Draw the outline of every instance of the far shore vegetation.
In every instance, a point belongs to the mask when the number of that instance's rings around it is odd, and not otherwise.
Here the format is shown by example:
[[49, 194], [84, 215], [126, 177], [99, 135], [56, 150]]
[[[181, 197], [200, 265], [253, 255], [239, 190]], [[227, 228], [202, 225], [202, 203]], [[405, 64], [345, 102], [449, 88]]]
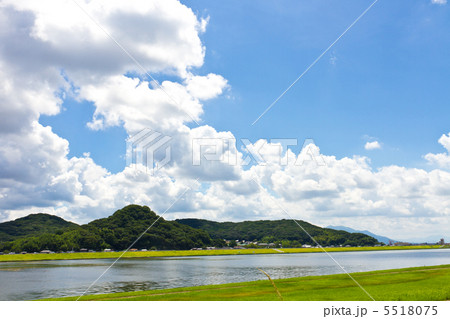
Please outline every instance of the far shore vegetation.
[[[305, 253], [323, 253], [322, 248], [284, 248], [280, 249], [266, 248], [249, 248], [245, 249], [222, 249], [182, 250], [127, 251], [121, 258], [146, 258], [196, 256], [231, 255], [268, 254]], [[84, 252], [62, 253], [52, 253], [12, 254], [0, 255], [0, 262], [34, 261], [45, 260], [66, 260], [89, 259], [101, 259], [116, 258], [120, 257], [123, 253], [122, 251], [114, 251], [110, 252]], [[367, 247], [343, 247], [323, 248], [328, 252], [339, 252], [393, 250], [430, 249], [443, 249], [450, 248], [449, 246], [429, 245], [421, 245], [419, 246], [389, 246]]]

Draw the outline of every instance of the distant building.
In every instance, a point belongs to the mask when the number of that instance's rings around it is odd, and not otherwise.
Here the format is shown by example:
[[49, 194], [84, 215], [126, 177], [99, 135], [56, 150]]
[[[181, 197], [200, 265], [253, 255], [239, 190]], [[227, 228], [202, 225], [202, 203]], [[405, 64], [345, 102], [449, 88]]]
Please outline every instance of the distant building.
[[395, 241], [394, 246], [411, 246], [411, 243], [405, 242], [396, 242]]
[[441, 238], [439, 242], [440, 245], [444, 245], [445, 243], [445, 242], [444, 238]]

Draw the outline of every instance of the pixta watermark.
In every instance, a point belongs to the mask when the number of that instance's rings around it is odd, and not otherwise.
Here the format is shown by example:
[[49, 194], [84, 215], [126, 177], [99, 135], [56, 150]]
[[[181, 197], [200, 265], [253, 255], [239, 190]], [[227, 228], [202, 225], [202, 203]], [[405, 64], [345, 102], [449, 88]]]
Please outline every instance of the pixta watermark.
[[129, 166], [136, 163], [135, 168], [145, 168], [148, 173], [153, 174], [171, 161], [172, 152], [171, 145], [172, 138], [159, 132], [146, 128], [126, 139], [126, 165]]
[[289, 138], [274, 138], [263, 142], [253, 143], [248, 139], [244, 138], [240, 139], [242, 145], [241, 152], [237, 152], [236, 139], [226, 138], [196, 138], [192, 140], [192, 166], [199, 166], [205, 161], [219, 161], [233, 166], [236, 165], [242, 166], [251, 165], [267, 165], [269, 162], [278, 164], [281, 166], [286, 166], [290, 165], [301, 166], [308, 162], [312, 162], [317, 166], [325, 166], [326, 162], [320, 152], [313, 139], [308, 139], [304, 140], [302, 148], [298, 156], [287, 156], [287, 151], [289, 147], [293, 147], [299, 145], [297, 139]]
[[[192, 166], [200, 166], [208, 162], [220, 162], [225, 165], [236, 166], [277, 164], [281, 166], [286, 166], [290, 165], [301, 166], [307, 163], [317, 166], [326, 166], [326, 162], [312, 138], [304, 139], [300, 153], [296, 155], [292, 152], [288, 155], [288, 149], [299, 145], [298, 139], [292, 138], [276, 138], [264, 140], [258, 140], [255, 144], [246, 138], [239, 139], [240, 145], [239, 151], [237, 140], [233, 138], [193, 138], [191, 141], [191, 150], [178, 156], [191, 156], [191, 162]], [[153, 174], [163, 167], [169, 164], [172, 159], [172, 146], [173, 138], [160, 132], [147, 128], [131, 136], [127, 139], [126, 162], [127, 166], [133, 165], [139, 169], [145, 169], [148, 173]], [[184, 143], [189, 143], [189, 140], [179, 139]]]

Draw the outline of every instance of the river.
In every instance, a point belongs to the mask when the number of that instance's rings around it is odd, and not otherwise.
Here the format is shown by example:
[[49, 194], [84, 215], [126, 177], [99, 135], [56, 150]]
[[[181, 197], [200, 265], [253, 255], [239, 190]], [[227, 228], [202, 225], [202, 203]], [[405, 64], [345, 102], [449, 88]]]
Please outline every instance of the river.
[[[335, 274], [343, 272], [330, 257], [323, 253], [300, 253], [292, 254], [242, 255], [150, 258], [130, 259], [121, 259], [89, 290], [88, 294], [106, 293], [217, 284], [268, 279], [256, 268], [261, 268], [269, 274], [273, 279], [316, 275]], [[26, 300], [81, 295], [92, 282], [97, 279], [114, 260], [108, 259], [92, 259], [87, 260], [38, 261], [32, 262], [0, 262], [0, 300]], [[354, 272], [433, 265], [450, 264], [450, 249], [434, 250], [372, 251], [350, 252], [335, 252], [330, 255], [349, 272]]]

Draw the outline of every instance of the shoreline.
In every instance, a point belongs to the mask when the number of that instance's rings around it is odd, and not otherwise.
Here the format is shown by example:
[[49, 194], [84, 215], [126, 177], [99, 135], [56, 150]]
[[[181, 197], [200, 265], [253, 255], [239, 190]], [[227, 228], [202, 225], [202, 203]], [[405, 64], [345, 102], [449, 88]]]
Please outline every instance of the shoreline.
[[[278, 248], [274, 249], [265, 248], [253, 249], [224, 249], [202, 250], [173, 250], [145, 251], [127, 252], [120, 258], [150, 258], [173, 257], [217, 256], [230, 255], [246, 255], [269, 254], [315, 253], [324, 253], [322, 249], [318, 248]], [[92, 252], [58, 253], [44, 254], [40, 253], [36, 253], [5, 255], [0, 255], [0, 262], [41, 261], [64, 260], [110, 259], [114, 259], [119, 258], [123, 251], [117, 252]], [[424, 245], [420, 246], [392, 246], [370, 247], [345, 247], [323, 248], [328, 252], [376, 251], [401, 250], [443, 249], [448, 249], [448, 246], [432, 245]]]

